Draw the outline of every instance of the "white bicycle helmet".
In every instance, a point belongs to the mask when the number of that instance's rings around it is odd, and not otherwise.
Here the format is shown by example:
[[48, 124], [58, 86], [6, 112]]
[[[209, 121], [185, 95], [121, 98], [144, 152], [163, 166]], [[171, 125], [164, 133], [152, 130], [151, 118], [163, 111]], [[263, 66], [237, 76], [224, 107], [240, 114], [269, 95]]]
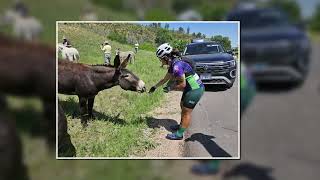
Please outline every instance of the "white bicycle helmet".
[[157, 50], [156, 52], [156, 56], [159, 58], [161, 58], [166, 55], [171, 53], [173, 49], [168, 43], [163, 43], [165, 44], [160, 45]]

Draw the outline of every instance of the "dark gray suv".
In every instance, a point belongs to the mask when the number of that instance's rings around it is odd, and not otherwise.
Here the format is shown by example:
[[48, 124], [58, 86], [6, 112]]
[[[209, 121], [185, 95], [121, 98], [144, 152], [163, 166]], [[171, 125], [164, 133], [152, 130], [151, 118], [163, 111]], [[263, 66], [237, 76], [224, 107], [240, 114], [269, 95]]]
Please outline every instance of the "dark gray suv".
[[248, 68], [252, 72], [253, 76], [257, 82], [292, 82], [299, 83], [303, 82], [308, 71], [310, 55], [310, 43], [306, 32], [300, 27], [291, 23], [283, 12], [278, 9], [272, 8], [254, 8], [252, 9], [238, 9], [234, 10], [228, 15], [227, 20], [239, 20], [241, 24], [241, 60], [247, 64]]
[[236, 61], [232, 55], [231, 51], [227, 53], [224, 49], [219, 43], [215, 42], [209, 42], [199, 41], [201, 42], [196, 42], [188, 44], [183, 52], [183, 56], [193, 60], [196, 68], [196, 71], [199, 75], [201, 79], [204, 84], [216, 84], [225, 85], [226, 88], [230, 88], [232, 87], [236, 77], [236, 69], [237, 65]]

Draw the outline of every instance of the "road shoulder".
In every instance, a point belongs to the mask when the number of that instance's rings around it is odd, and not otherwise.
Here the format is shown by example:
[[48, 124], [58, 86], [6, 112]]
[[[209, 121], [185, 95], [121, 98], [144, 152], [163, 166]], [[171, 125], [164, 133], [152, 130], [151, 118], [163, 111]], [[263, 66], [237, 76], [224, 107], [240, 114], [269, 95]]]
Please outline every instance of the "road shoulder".
[[179, 124], [180, 120], [180, 112], [181, 114], [180, 105], [180, 99], [183, 92], [178, 92], [174, 91], [167, 94], [163, 103], [158, 107], [151, 112], [146, 115], [152, 117], [148, 121], [148, 126], [151, 128], [156, 129], [156, 133], [154, 134], [152, 138], [157, 144], [156, 148], [153, 149], [146, 152], [145, 156], [150, 158], [167, 157], [171, 158], [178, 157], [182, 157], [184, 153], [183, 152], [184, 146], [184, 141], [175, 141], [169, 140], [165, 138], [168, 133], [170, 133], [170, 126], [175, 124]]

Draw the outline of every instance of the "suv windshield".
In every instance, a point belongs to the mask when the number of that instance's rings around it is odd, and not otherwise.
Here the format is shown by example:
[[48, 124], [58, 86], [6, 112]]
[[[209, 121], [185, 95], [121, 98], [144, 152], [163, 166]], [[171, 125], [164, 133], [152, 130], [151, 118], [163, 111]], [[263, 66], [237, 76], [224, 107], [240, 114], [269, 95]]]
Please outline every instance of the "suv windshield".
[[224, 52], [223, 48], [218, 44], [214, 43], [214, 44], [207, 43], [203, 44], [199, 43], [201, 44], [191, 44], [187, 46], [184, 52], [184, 55], [188, 55], [205, 54], [211, 54], [220, 53]]
[[243, 28], [261, 27], [274, 26], [284, 25], [288, 24], [288, 20], [286, 16], [281, 11], [272, 9], [262, 9], [264, 10], [259, 9], [261, 10], [243, 11], [238, 11], [230, 14], [227, 19], [230, 20], [240, 21], [242, 29]]

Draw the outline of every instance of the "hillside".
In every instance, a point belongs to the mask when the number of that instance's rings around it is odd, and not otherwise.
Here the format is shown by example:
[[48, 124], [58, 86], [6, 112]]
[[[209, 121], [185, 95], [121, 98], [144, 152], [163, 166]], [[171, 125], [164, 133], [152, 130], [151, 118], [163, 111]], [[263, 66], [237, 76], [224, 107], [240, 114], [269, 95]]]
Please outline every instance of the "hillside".
[[[190, 40], [196, 38], [190, 34], [182, 33], [175, 31], [163, 28], [157, 27], [152, 27], [138, 24], [128, 23], [112, 23], [102, 24], [88, 23], [86, 24], [82, 24], [80, 25], [82, 28], [90, 30], [102, 36], [118, 41], [125, 44], [132, 45], [137, 42], [141, 45], [140, 49], [155, 50], [155, 49], [159, 43], [158, 43], [156, 38], [160, 36], [164, 34], [171, 37], [165, 37], [168, 41], [174, 45], [176, 41], [181, 40], [179, 41], [190, 42]], [[148, 47], [146, 47], [145, 44], [151, 45]]]

